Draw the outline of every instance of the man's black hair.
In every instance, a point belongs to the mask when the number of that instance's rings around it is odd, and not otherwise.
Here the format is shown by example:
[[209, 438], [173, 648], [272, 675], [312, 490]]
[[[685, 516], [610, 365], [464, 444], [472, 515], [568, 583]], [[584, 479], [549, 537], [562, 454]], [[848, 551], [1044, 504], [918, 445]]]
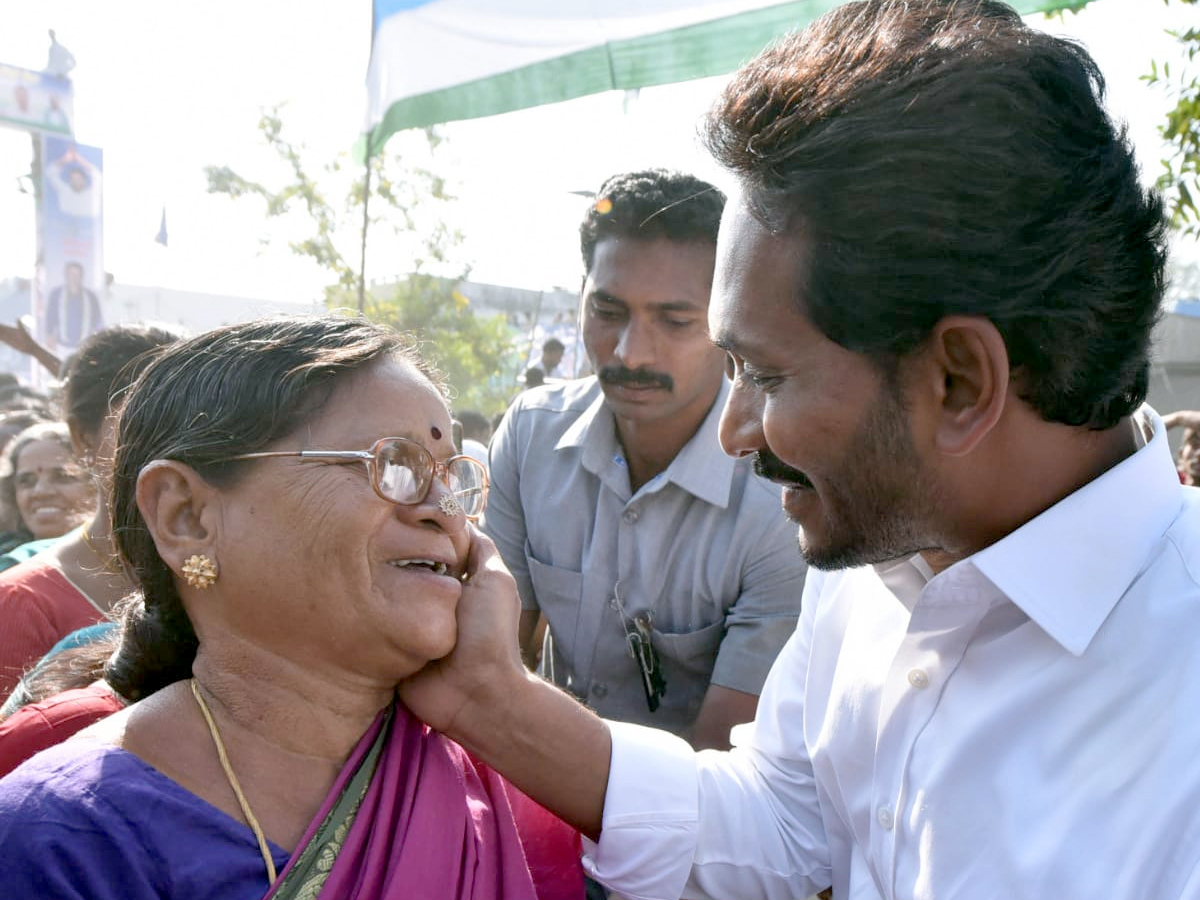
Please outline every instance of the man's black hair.
[[662, 238], [683, 242], [694, 241], [715, 244], [726, 196], [712, 184], [685, 173], [656, 168], [612, 176], [602, 184], [580, 227], [581, 252], [586, 271], [590, 273], [596, 244], [603, 239], [613, 236], [647, 241]]
[[938, 321], [949, 315], [986, 316], [1003, 335], [1019, 394], [1046, 420], [1096, 429], [1109, 428], [1142, 404], [1148, 389], [1151, 337], [1164, 290], [1165, 228], [1160, 198], [1140, 186], [1130, 142], [1103, 109], [1104, 81], [1095, 63], [1081, 46], [1026, 26], [1012, 8], [992, 0], [867, 0], [844, 4], [766, 51], [736, 74], [708, 118], [705, 139], [717, 159], [740, 179], [753, 213], [774, 232], [794, 235], [806, 250], [799, 307], [827, 337], [893, 371], [899, 359], [919, 348]]

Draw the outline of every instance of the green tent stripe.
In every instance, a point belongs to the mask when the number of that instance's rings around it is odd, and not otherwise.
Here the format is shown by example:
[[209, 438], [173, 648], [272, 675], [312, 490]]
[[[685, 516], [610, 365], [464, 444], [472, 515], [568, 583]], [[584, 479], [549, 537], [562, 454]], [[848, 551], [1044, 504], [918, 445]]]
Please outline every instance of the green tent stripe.
[[[572, 99], [609, 90], [623, 90], [667, 84], [728, 73], [755, 55], [774, 38], [802, 27], [839, 4], [841, 0], [798, 0], [677, 29], [614, 42], [462, 84], [395, 101], [370, 134], [371, 152], [378, 152], [395, 131], [453, 121], [483, 117]], [[1009, 0], [1022, 15], [1083, 6], [1088, 0]], [[362, 158], [366, 140], [360, 140], [356, 155]]]

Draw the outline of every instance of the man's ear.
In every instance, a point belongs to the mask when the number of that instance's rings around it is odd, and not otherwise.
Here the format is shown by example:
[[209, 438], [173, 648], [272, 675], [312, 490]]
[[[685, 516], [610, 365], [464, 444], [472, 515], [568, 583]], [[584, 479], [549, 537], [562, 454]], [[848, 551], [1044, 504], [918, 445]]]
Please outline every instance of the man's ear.
[[177, 461], [157, 460], [145, 467], [139, 475], [136, 490], [137, 504], [161, 558], [174, 572], [179, 573], [185, 560], [197, 553], [217, 559], [213, 546], [216, 536], [215, 525], [218, 520], [216, 505], [217, 493], [193, 468]]
[[938, 321], [927, 342], [927, 359], [939, 403], [935, 443], [941, 452], [955, 456], [969, 454], [999, 422], [1008, 398], [1010, 371], [1006, 345], [999, 331], [991, 321], [983, 317], [950, 316]]

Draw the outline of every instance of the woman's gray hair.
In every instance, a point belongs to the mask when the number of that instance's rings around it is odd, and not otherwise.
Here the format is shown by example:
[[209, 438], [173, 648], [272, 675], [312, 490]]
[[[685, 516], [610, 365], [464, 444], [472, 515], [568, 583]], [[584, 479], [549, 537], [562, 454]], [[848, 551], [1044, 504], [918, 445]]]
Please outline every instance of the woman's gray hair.
[[134, 701], [172, 682], [190, 677], [198, 641], [177, 591], [174, 572], [162, 560], [135, 500], [138, 475], [151, 460], [173, 460], [185, 464], [217, 487], [232, 485], [248, 464], [229, 461], [231, 457], [260, 450], [309, 421], [323, 409], [337, 385], [349, 375], [385, 359], [402, 359], [442, 386], [435, 372], [422, 362], [411, 339], [360, 318], [326, 315], [265, 319], [223, 327], [169, 346], [149, 365], [132, 388], [120, 414], [112, 496], [113, 532], [123, 561], [142, 598], [125, 609], [122, 645], [106, 668], [106, 678], [120, 694]]

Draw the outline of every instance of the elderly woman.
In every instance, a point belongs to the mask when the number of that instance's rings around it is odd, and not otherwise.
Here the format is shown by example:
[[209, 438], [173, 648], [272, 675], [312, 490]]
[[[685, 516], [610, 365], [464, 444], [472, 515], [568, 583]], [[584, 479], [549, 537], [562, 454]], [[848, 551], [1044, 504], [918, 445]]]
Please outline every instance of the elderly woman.
[[121, 414], [112, 501], [117, 546], [145, 597], [130, 608], [107, 678], [123, 697], [142, 700], [28, 761], [0, 781], [0, 881], [11, 896], [115, 898], [206, 897], [237, 898], [543, 898], [581, 893], [574, 835], [451, 742], [414, 719], [394, 698], [397, 682], [450, 651], [456, 641], [456, 606], [469, 585], [473, 532], [467, 521], [483, 512], [487, 479], [477, 462], [454, 454], [448, 406], [428, 371], [399, 337], [360, 320], [319, 316], [230, 326], [169, 347], [139, 378]]

